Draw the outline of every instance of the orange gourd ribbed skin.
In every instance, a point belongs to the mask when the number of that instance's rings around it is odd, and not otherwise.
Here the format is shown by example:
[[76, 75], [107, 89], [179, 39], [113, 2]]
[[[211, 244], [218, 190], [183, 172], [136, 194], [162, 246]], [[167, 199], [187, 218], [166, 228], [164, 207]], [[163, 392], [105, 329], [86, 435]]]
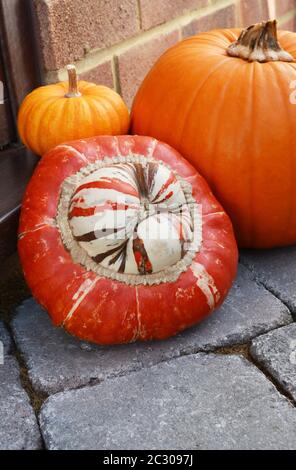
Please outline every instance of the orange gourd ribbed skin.
[[[134, 101], [132, 112], [132, 129], [134, 133], [153, 136], [170, 144], [186, 157], [207, 180], [216, 196], [232, 219], [240, 247], [266, 248], [296, 243], [296, 106], [291, 98], [293, 90], [296, 86], [296, 63], [272, 62], [265, 63], [251, 62], [228, 56], [226, 51], [230, 44], [237, 40], [241, 30], [217, 30], [187, 39], [167, 51], [154, 66], [144, 81]], [[296, 34], [279, 30], [278, 37], [281, 46], [296, 59]]]
[[98, 135], [115, 135], [126, 134], [129, 127], [129, 112], [123, 100], [116, 92], [109, 88], [84, 81], [78, 81], [78, 89], [82, 96], [69, 98], [64, 96], [68, 90], [68, 82], [62, 82], [37, 88], [26, 97], [21, 106], [18, 117], [18, 130], [22, 142], [36, 154], [42, 155], [55, 146], [66, 141], [86, 138]]

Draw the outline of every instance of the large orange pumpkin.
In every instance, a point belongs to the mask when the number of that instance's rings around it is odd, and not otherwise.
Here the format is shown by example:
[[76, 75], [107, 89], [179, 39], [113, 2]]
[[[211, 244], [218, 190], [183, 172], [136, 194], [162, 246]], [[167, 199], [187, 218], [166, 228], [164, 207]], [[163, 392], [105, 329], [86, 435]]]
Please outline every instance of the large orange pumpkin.
[[212, 189], [232, 219], [239, 244], [243, 247], [271, 247], [296, 243], [296, 105], [295, 101], [296, 75], [296, 34], [279, 30], [277, 39], [276, 22], [269, 21], [255, 25], [245, 30], [217, 30], [192, 37], [174, 46], [161, 57], [145, 79], [134, 101], [132, 112], [132, 129], [135, 133], [153, 136], [167, 142], [181, 152], [206, 178]]
[[212, 194], [207, 184], [191, 165], [170, 147], [149, 137], [129, 136], [101, 136], [57, 146], [42, 158], [28, 186], [23, 203], [19, 233], [19, 252], [26, 279], [34, 295], [50, 314], [54, 322], [78, 337], [99, 343], [116, 343], [165, 338], [182, 330], [205, 318], [211, 311], [222, 303], [234, 278], [237, 265], [237, 249], [230, 220]]
[[18, 130], [22, 142], [36, 154], [41, 155], [58, 144], [69, 140], [86, 138], [98, 135], [111, 135], [126, 134], [129, 127], [129, 112], [122, 98], [114, 91], [107, 87], [84, 81], [77, 81], [76, 69], [74, 65], [67, 66], [68, 74], [68, 82], [62, 82], [37, 88], [26, 97], [20, 108], [18, 118]]

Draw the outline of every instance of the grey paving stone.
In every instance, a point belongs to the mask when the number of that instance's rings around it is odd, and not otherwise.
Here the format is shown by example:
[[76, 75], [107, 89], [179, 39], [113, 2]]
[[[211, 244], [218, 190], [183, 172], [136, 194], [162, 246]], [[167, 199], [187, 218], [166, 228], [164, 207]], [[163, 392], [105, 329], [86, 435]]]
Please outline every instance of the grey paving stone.
[[41, 445], [41, 437], [34, 412], [30, 404], [28, 396], [22, 387], [19, 377], [19, 370], [17, 362], [9, 353], [10, 346], [11, 346], [8, 334], [4, 327], [0, 321], [0, 340], [4, 345], [4, 361], [0, 360], [0, 450], [21, 450], [38, 449]]
[[251, 345], [250, 351], [255, 360], [262, 364], [268, 371], [296, 401], [296, 323], [283, 327], [254, 339]]
[[66, 334], [63, 330], [53, 327], [47, 315], [36, 303], [33, 299], [24, 302], [18, 309], [12, 325], [16, 342], [23, 355], [28, 369], [30, 379], [37, 390], [50, 394], [66, 389], [73, 388], [93, 382], [120, 375], [159, 363], [165, 360], [185, 354], [201, 351], [209, 351], [221, 346], [229, 346], [237, 343], [241, 343], [269, 330], [290, 323], [292, 319], [287, 308], [277, 299], [265, 289], [252, 281], [250, 272], [245, 267], [240, 267], [238, 278], [227, 299], [221, 308], [208, 319], [201, 324], [166, 341], [151, 342], [109, 347], [101, 347], [82, 342]]
[[296, 317], [296, 246], [285, 247], [272, 250], [244, 250], [241, 254], [241, 259], [242, 263], [252, 270], [256, 278], [272, 292], [284, 302], [286, 303]]
[[128, 376], [108, 380], [96, 386], [63, 392], [49, 398], [42, 408], [40, 418], [41, 428], [46, 445], [50, 449], [225, 449], [296, 449], [296, 410], [276, 389], [256, 367], [241, 357], [200, 353], [172, 360], [132, 374]]
[[1, 357], [3, 357], [3, 353], [9, 353], [11, 348], [11, 339], [9, 334], [3, 323], [0, 320], [0, 365], [2, 364]]

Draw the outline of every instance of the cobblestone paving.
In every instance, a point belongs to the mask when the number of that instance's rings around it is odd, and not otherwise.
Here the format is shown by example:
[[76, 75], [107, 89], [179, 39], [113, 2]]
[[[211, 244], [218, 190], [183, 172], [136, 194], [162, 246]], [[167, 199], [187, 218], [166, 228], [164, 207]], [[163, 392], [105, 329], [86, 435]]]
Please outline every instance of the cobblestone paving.
[[250, 350], [252, 356], [259, 363], [272, 375], [291, 396], [296, 402], [296, 322], [288, 326], [283, 327], [254, 339], [252, 342]]
[[[38, 449], [41, 444], [41, 438], [35, 415], [30, 403], [29, 398], [21, 384], [18, 364], [15, 358], [11, 354], [12, 345], [8, 333], [3, 324], [0, 323], [0, 337], [1, 345], [0, 370], [0, 450], [15, 450], [22, 449], [27, 450]], [[3, 344], [4, 355], [2, 355], [2, 346]]]
[[[75, 339], [63, 331], [52, 326], [46, 312], [31, 298], [17, 308], [10, 326], [10, 334], [0, 322], [0, 339], [5, 347], [4, 364], [0, 363], [0, 422], [5, 423], [0, 432], [0, 448], [34, 449], [43, 446], [50, 449], [133, 449], [143, 448], [182, 449], [296, 449], [296, 324], [293, 320], [296, 312], [296, 247], [266, 252], [243, 251], [236, 281], [224, 305], [202, 324], [166, 341], [110, 347], [99, 347]], [[30, 386], [22, 386], [24, 378]], [[44, 405], [36, 407], [36, 400]]]
[[296, 320], [296, 246], [292, 246], [287, 248], [265, 251], [254, 251], [250, 250], [242, 252], [241, 257], [242, 263], [248, 267], [254, 274], [257, 280], [263, 284], [266, 288], [272, 292], [287, 305]]

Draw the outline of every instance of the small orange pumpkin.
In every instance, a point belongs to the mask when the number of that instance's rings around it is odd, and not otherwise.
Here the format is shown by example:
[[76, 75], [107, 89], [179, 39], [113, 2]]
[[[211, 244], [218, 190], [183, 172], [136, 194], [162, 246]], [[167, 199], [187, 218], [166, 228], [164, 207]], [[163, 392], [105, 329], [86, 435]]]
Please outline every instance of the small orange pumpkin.
[[66, 141], [85, 138], [100, 135], [118, 135], [127, 133], [129, 126], [129, 111], [119, 94], [107, 87], [84, 81], [77, 81], [77, 73], [74, 65], [67, 65], [68, 82], [61, 82], [37, 88], [26, 97], [20, 108], [18, 118], [18, 129], [20, 137], [23, 143], [36, 154], [42, 155], [55, 146]]

